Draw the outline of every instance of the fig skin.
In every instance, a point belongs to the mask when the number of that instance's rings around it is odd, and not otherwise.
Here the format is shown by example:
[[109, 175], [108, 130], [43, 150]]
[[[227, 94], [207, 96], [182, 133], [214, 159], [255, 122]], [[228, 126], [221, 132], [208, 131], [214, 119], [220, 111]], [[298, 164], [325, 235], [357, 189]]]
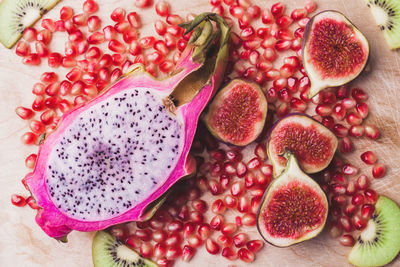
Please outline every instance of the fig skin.
[[[327, 88], [331, 87], [335, 87], [343, 85], [355, 79], [363, 72], [367, 65], [369, 61], [370, 49], [368, 41], [364, 35], [346, 16], [339, 12], [334, 10], [327, 10], [319, 13], [315, 15], [310, 19], [305, 28], [304, 35], [302, 43], [302, 57], [303, 65], [311, 83], [311, 88], [308, 90], [307, 95], [310, 99], [316, 95], [321, 91]], [[308, 52], [307, 45], [310, 38], [312, 34], [312, 30], [315, 20], [322, 16], [326, 16], [328, 19], [330, 14], [334, 20], [345, 23], [352, 28], [357, 39], [359, 44], [361, 44], [364, 49], [365, 55], [365, 59], [361, 68], [357, 68], [355, 72], [349, 74], [348, 77], [330, 78], [325, 80], [321, 77], [319, 77], [318, 71], [314, 70], [312, 63], [306, 61], [308, 58], [306, 53]], [[342, 18], [338, 21], [337, 17]]]
[[[277, 154], [270, 150], [270, 143], [273, 142], [272, 135], [277, 127], [280, 126], [281, 122], [289, 119], [293, 119], [293, 121], [296, 121], [301, 124], [301, 120], [308, 119], [308, 123], [312, 123], [324, 131], [324, 136], [329, 135], [329, 138], [331, 138], [331, 155], [329, 159], [323, 164], [317, 168], [315, 167], [311, 169], [303, 167], [301, 162], [299, 162], [299, 165], [304, 172], [310, 174], [319, 172], [326, 168], [330, 163], [338, 146], [338, 140], [336, 136], [327, 128], [319, 122], [313, 118], [305, 114], [301, 113], [290, 113], [283, 117], [279, 120], [275, 122], [275, 123], [270, 129], [268, 133], [267, 144], [267, 153], [273, 167], [273, 176], [278, 177], [286, 167], [283, 165], [279, 164], [277, 156], [282, 156]], [[297, 151], [291, 151], [294, 153]]]
[[[257, 227], [258, 231], [264, 240], [270, 244], [276, 247], [288, 247], [302, 242], [313, 238], [319, 235], [323, 230], [326, 224], [327, 219], [329, 211], [329, 203], [327, 197], [325, 193], [315, 181], [301, 170], [293, 153], [286, 151], [285, 156], [288, 160], [287, 159], [288, 164], [285, 170], [278, 178], [274, 179], [268, 187], [263, 196], [261, 202], [259, 209], [257, 213]], [[290, 182], [294, 181], [293, 174], [298, 174], [295, 176], [297, 180], [300, 184], [308, 186], [315, 193], [319, 195], [320, 199], [319, 198], [320, 204], [324, 205], [325, 211], [322, 220], [321, 224], [317, 228], [306, 233], [302, 236], [297, 239], [285, 238], [284, 237], [281, 239], [286, 239], [290, 241], [285, 243], [280, 243], [276, 242], [275, 238], [271, 238], [264, 235], [264, 231], [261, 227], [265, 228], [263, 218], [263, 211], [267, 206], [268, 202], [267, 201], [271, 200], [271, 196], [274, 192], [274, 190], [279, 190], [281, 187], [286, 185]], [[274, 188], [278, 185], [278, 189]], [[284, 180], [286, 177], [287, 181]]]
[[[212, 101], [208, 106], [206, 112], [203, 114], [202, 118], [207, 128], [211, 133], [214, 136], [219, 140], [228, 145], [245, 146], [251, 143], [259, 138], [265, 128], [266, 121], [268, 110], [268, 103], [262, 90], [259, 85], [251, 81], [246, 80], [242, 79], [233, 79], [222, 88], [219, 91]], [[254, 131], [249, 133], [247, 139], [239, 140], [235, 141], [231, 139], [229, 135], [224, 136], [224, 133], [222, 133], [212, 124], [213, 115], [217, 114], [215, 111], [216, 108], [222, 106], [221, 103], [225, 100], [230, 97], [229, 92], [230, 90], [239, 85], [246, 85], [250, 87], [257, 92], [258, 96], [259, 107], [258, 111], [262, 113], [262, 118], [254, 122], [253, 121]], [[226, 98], [224, 94], [228, 94]]]

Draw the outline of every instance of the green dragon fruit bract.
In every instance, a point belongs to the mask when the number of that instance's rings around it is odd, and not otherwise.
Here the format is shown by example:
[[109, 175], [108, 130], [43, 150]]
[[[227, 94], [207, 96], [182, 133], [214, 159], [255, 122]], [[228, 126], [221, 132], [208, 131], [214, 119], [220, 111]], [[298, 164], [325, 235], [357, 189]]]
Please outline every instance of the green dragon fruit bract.
[[[193, 173], [196, 165], [189, 152], [196, 130], [199, 116], [218, 88], [223, 78], [228, 50], [229, 27], [221, 17], [212, 13], [204, 13], [195, 18], [192, 22], [181, 25], [188, 32], [193, 31], [187, 47], [178, 63], [172, 76], [163, 80], [155, 79], [145, 72], [141, 65], [134, 65], [126, 76], [110, 86], [100, 95], [86, 104], [63, 115], [56, 131], [47, 137], [40, 147], [37, 163], [33, 172], [26, 177], [27, 185], [40, 208], [35, 220], [49, 236], [63, 240], [70, 231], [95, 231], [128, 221], [138, 221], [146, 219], [162, 202], [169, 188], [182, 178]], [[214, 44], [219, 37], [219, 50]], [[218, 27], [212, 25], [213, 20]]]

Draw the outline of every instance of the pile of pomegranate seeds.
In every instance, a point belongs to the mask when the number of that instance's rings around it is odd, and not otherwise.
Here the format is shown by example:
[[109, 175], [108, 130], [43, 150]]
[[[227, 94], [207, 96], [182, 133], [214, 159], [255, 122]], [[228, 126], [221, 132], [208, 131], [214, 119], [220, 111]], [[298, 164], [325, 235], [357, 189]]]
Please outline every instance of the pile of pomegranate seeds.
[[[315, 177], [328, 195], [331, 202], [329, 233], [345, 246], [352, 246], [359, 230], [363, 229], [373, 213], [378, 194], [371, 188], [368, 176], [360, 173], [359, 168], [343, 160], [348, 153], [356, 151], [352, 140], [365, 137], [374, 140], [380, 137], [380, 132], [375, 126], [365, 123], [368, 115], [367, 95], [362, 89], [343, 86], [322, 91], [312, 99], [307, 98], [310, 82], [301, 62], [301, 44], [304, 30], [310, 15], [316, 8], [316, 3], [312, 0], [305, 1], [304, 6], [288, 11], [286, 6], [278, 2], [269, 7], [261, 7], [248, 0], [210, 0], [210, 11], [220, 14], [232, 26], [230, 54], [226, 80], [239, 77], [252, 80], [262, 87], [269, 103], [267, 127], [279, 118], [291, 112], [307, 113], [333, 131], [339, 139], [339, 156], [335, 157], [329, 168]], [[32, 87], [32, 93], [36, 96], [31, 107], [16, 107], [17, 115], [28, 122], [29, 131], [22, 135], [22, 143], [35, 146], [40, 143], [42, 135], [50, 133], [54, 130], [62, 114], [85, 103], [104, 89], [106, 85], [115, 81], [134, 63], [143, 63], [150, 74], [160, 78], [171, 72], [190, 38], [190, 34], [183, 36], [183, 31], [177, 24], [194, 19], [195, 14], [172, 14], [173, 9], [167, 1], [136, 0], [132, 12], [118, 7], [110, 15], [113, 25], [102, 25], [102, 18], [95, 15], [99, 8], [95, 1], [88, 0], [83, 3], [81, 14], [67, 5], [62, 8], [58, 19], [43, 19], [38, 29], [28, 27], [16, 47], [16, 54], [21, 57], [24, 64], [31, 65], [48, 64], [49, 68]], [[133, 222], [112, 227], [110, 232], [130, 247], [140, 252], [142, 256], [153, 259], [161, 266], [170, 266], [177, 258], [188, 262], [202, 245], [211, 255], [220, 255], [228, 260], [255, 261], [256, 253], [265, 245], [259, 236], [249, 236], [247, 227], [255, 227], [257, 211], [263, 194], [272, 178], [273, 167], [268, 162], [265, 143], [260, 143], [243, 148], [222, 146], [201, 124], [192, 148], [192, 154], [196, 157], [199, 171], [197, 176], [176, 186], [177, 193], [170, 198], [150, 221], [137, 223]], [[365, 151], [360, 154], [361, 162], [371, 167], [371, 176], [379, 180], [385, 175], [386, 169], [373, 151]], [[141, 36], [140, 8], [155, 8], [154, 36]], [[51, 51], [49, 45], [55, 32], [63, 32], [66, 37], [64, 51]], [[39, 209], [32, 197], [12, 195], [12, 204], [23, 207], [27, 204], [34, 209]], [[34, 168], [38, 155], [32, 154], [25, 159], [25, 165], [30, 169]], [[60, 67], [68, 70], [65, 77], [58, 75]]]

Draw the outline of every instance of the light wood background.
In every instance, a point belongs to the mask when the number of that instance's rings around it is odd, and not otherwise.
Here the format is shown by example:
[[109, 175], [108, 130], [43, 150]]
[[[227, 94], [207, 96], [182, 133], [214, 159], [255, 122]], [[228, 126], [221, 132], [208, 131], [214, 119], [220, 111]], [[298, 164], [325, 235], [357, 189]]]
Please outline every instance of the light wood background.
[[[26, 122], [18, 118], [14, 111], [17, 106], [24, 105], [29, 106], [34, 98], [31, 92], [32, 85], [39, 80], [40, 74], [48, 69], [46, 62], [39, 67], [24, 66], [14, 52], [1, 46], [0, 51], [0, 199], [0, 266], [31, 267], [63, 267], [92, 266], [91, 253], [91, 245], [92, 233], [71, 233], [67, 244], [59, 243], [45, 235], [34, 221], [35, 212], [28, 208], [17, 208], [10, 204], [11, 193], [27, 194], [20, 181], [28, 171], [24, 165], [24, 158], [31, 153], [36, 152], [36, 147], [23, 146], [19, 138], [28, 128]], [[373, 181], [373, 188], [381, 194], [385, 194], [400, 203], [400, 136], [400, 51], [389, 51], [363, 0], [318, 0], [319, 10], [332, 9], [341, 11], [352, 20], [367, 37], [371, 46], [370, 71], [362, 74], [353, 84], [364, 88], [370, 96], [368, 103], [370, 110], [369, 123], [376, 124], [381, 130], [382, 138], [375, 142], [364, 139], [355, 142], [357, 150], [348, 157], [370, 175], [370, 167], [366, 168], [359, 158], [360, 153], [368, 149], [375, 151], [381, 161], [388, 165], [388, 173], [385, 178]], [[313, 266], [348, 266], [346, 258], [349, 249], [341, 246], [325, 232], [315, 239], [282, 250], [266, 244], [251, 266]], [[172, 6], [172, 11], [182, 15], [211, 10], [207, 0], [169, 0]], [[237, 266], [248, 266], [240, 261], [230, 262], [220, 256], [210, 256], [202, 247], [190, 263], [191, 266], [226, 266], [230, 264]], [[98, 0], [100, 7], [98, 14], [106, 25], [110, 22], [109, 15], [115, 7], [124, 7], [128, 10], [135, 10], [133, 0], [121, 1], [123, 0], [111, 1]], [[151, 35], [155, 13], [153, 9], [140, 11], [144, 25], [143, 30]], [[63, 1], [45, 16], [56, 20], [62, 5], [70, 5], [80, 11], [82, 0]], [[65, 36], [56, 34], [53, 50], [60, 50]], [[302, 1], [286, 0], [289, 11], [302, 5]], [[270, 7], [274, 1], [254, 1], [262, 7]], [[256, 229], [252, 228], [248, 231], [253, 237], [257, 237]], [[399, 258], [390, 266], [400, 266]], [[186, 266], [184, 262], [179, 262], [174, 266]]]

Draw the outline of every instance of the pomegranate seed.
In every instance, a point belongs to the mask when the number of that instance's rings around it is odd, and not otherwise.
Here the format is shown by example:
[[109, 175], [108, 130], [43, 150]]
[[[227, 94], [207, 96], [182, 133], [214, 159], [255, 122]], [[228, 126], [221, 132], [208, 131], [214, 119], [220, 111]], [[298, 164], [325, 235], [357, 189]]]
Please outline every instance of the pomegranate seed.
[[17, 45], [15, 51], [17, 55], [22, 57], [26, 56], [30, 54], [30, 47], [28, 43], [23, 41], [19, 41]]
[[44, 112], [43, 112], [40, 117], [41, 122], [45, 124], [46, 125], [50, 125], [48, 124], [52, 123], [55, 118], [56, 115], [54, 111], [52, 110], [48, 110]]
[[65, 21], [64, 20], [64, 24], [65, 30], [66, 30], [68, 34], [70, 34], [78, 30], [78, 29], [73, 22], [72, 19], [70, 19]]
[[242, 221], [243, 225], [250, 226], [254, 226], [256, 223], [256, 215], [253, 213], [247, 213], [242, 216]]
[[372, 174], [374, 178], [378, 179], [384, 177], [386, 173], [386, 167], [385, 165], [381, 163], [378, 163], [374, 165], [372, 169]]
[[343, 165], [342, 169], [342, 173], [346, 175], [353, 175], [358, 173], [359, 171], [359, 169], [351, 164], [349, 163], [347, 163]]
[[68, 111], [71, 107], [71, 105], [69, 101], [65, 99], [62, 99], [58, 104], [58, 110], [59, 108], [61, 112], [64, 113]]
[[82, 93], [84, 88], [85, 88], [86, 85], [81, 81], [79, 80], [77, 81], [76, 81], [72, 84], [71, 89], [71, 94], [76, 95], [78, 95]]
[[378, 128], [375, 126], [370, 125], [366, 125], [364, 126], [365, 130], [365, 136], [369, 138], [369, 139], [373, 139], [374, 140], [379, 138], [380, 134]]
[[361, 89], [359, 88], [354, 88], [351, 90], [351, 94], [354, 100], [356, 100], [358, 102], [363, 102], [367, 100], [368, 98], [367, 94]]
[[255, 253], [262, 249], [263, 245], [264, 245], [263, 241], [259, 240], [251, 240], [246, 243], [246, 245], [247, 249], [254, 253]]
[[157, 265], [161, 267], [167, 267], [171, 265], [171, 262], [165, 258], [160, 258], [162, 259], [158, 259], [156, 262]]
[[30, 132], [26, 132], [26, 133], [22, 135], [21, 140], [24, 144], [29, 145], [31, 145], [35, 143], [37, 139], [37, 137], [34, 133]]
[[[95, 32], [89, 36], [87, 40], [88, 44], [99, 44], [103, 43], [106, 39], [103, 33], [99, 32]], [[95, 47], [90, 47], [93, 48]], [[83, 48], [82, 50], [84, 50]]]
[[325, 117], [323, 117], [322, 120], [322, 124], [329, 129], [333, 129], [334, 125], [334, 121], [333, 117], [329, 116]]
[[187, 238], [187, 240], [188, 244], [193, 247], [196, 248], [202, 245], [203, 242], [199, 235], [193, 235]]
[[179, 247], [169, 247], [166, 252], [166, 259], [171, 260], [173, 260], [181, 256], [182, 254], [182, 249]]
[[355, 242], [353, 237], [349, 234], [344, 234], [346, 235], [342, 235], [339, 239], [339, 241], [341, 245], [350, 247], [354, 245]]
[[35, 111], [39, 111], [43, 110], [45, 106], [44, 99], [42, 96], [37, 96], [32, 104], [32, 109]]
[[82, 14], [78, 14], [73, 16], [72, 20], [75, 25], [79, 26], [83, 26], [87, 24], [88, 16], [87, 14], [83, 13]]
[[112, 51], [116, 53], [120, 53], [121, 54], [125, 53], [126, 49], [125, 45], [118, 41], [119, 40], [113, 39], [111, 40], [110, 40], [108, 44], [108, 48]]
[[60, 94], [63, 96], [67, 95], [71, 92], [72, 84], [68, 81], [65, 80], [60, 83]]
[[146, 258], [150, 258], [153, 254], [153, 247], [150, 243], [144, 242], [143, 242], [140, 248], [140, 252], [141, 256], [145, 257]]
[[141, 240], [145, 242], [147, 242], [151, 240], [151, 236], [152, 234], [151, 230], [147, 229], [139, 229], [135, 232], [135, 236], [139, 238]]
[[166, 18], [166, 22], [170, 25], [177, 25], [183, 23], [183, 20], [179, 15], [175, 14], [168, 14]]
[[376, 202], [378, 198], [378, 194], [372, 189], [366, 189], [364, 192], [364, 194], [368, 202], [372, 203], [376, 203]]
[[346, 110], [344, 106], [340, 103], [336, 104], [333, 108], [333, 114], [332, 114], [336, 119], [341, 121], [342, 120], [345, 118], [346, 114]]
[[201, 212], [205, 212], [207, 209], [207, 205], [205, 201], [203, 200], [194, 200], [191, 204], [192, 208], [193, 208], [197, 211]]
[[333, 194], [338, 195], [343, 194], [346, 192], [346, 188], [343, 185], [339, 184], [332, 184], [331, 187]]
[[17, 107], [15, 111], [17, 115], [21, 118], [25, 120], [30, 119], [34, 114], [34, 113], [31, 109], [20, 106], [21, 107]]
[[354, 108], [356, 105], [356, 101], [354, 99], [348, 98], [344, 98], [341, 102], [341, 103], [345, 108], [346, 109], [348, 110]]
[[237, 210], [242, 213], [245, 213], [249, 211], [250, 207], [250, 201], [246, 196], [242, 196], [240, 197], [239, 197]]
[[352, 198], [351, 203], [356, 206], [361, 205], [364, 203], [364, 198], [363, 194], [359, 193], [355, 193], [357, 194], [354, 194]]
[[353, 137], [361, 137], [363, 136], [365, 131], [364, 126], [358, 125], [352, 125], [349, 129], [348, 134]]
[[165, 245], [170, 246], [176, 246], [180, 244], [181, 240], [181, 238], [180, 233], [173, 233], [171, 234], [170, 234], [168, 238], [165, 241]]
[[318, 104], [315, 110], [318, 115], [323, 116], [327, 116], [331, 114], [332, 112], [332, 108], [329, 106], [325, 104]]
[[154, 23], [154, 27], [156, 32], [161, 36], [163, 36], [167, 31], [167, 24], [164, 22], [160, 20], [156, 20]]
[[61, 65], [61, 61], [62, 57], [61, 54], [55, 52], [50, 54], [49, 53], [48, 59], [48, 63], [49, 67], [57, 68], [58, 67]]
[[348, 204], [343, 210], [343, 213], [348, 216], [351, 217], [356, 211], [356, 206], [352, 204]]
[[293, 74], [295, 70], [293, 67], [287, 64], [284, 64], [280, 69], [281, 78], [282, 77], [287, 78], [293, 75]]
[[375, 206], [371, 204], [364, 204], [363, 206], [362, 204], [361, 211], [361, 217], [367, 220], [369, 220], [372, 216], [373, 215], [375, 210]]
[[11, 197], [11, 203], [16, 206], [18, 207], [22, 207], [26, 205], [26, 199], [22, 196], [16, 194], [12, 194]]
[[201, 238], [202, 239], [204, 240], [211, 236], [212, 232], [212, 230], [209, 224], [203, 224], [201, 225], [200, 225], [198, 229], [198, 233]]
[[213, 217], [210, 222], [210, 227], [215, 230], [219, 230], [221, 229], [224, 222], [224, 217], [221, 215], [217, 215]]
[[182, 250], [182, 260], [186, 262], [189, 262], [194, 255], [195, 253], [195, 249], [190, 246], [186, 245], [185, 245]]
[[224, 197], [224, 202], [227, 207], [233, 209], [237, 207], [238, 200], [237, 199], [237, 198], [229, 194]]
[[365, 228], [366, 226], [366, 222], [362, 217], [361, 219], [358, 215], [354, 215], [351, 220], [353, 227], [357, 230], [361, 230]]
[[340, 152], [345, 153], [343, 154], [349, 153], [353, 151], [353, 144], [349, 137], [343, 137], [339, 142], [339, 148]]
[[350, 196], [354, 194], [356, 190], [355, 185], [356, 184], [352, 181], [351, 181], [347, 184], [346, 189], [346, 195], [349, 195]]
[[158, 1], [155, 6], [156, 12], [159, 16], [164, 17], [168, 15], [169, 13], [170, 6], [169, 6], [168, 2], [161, 0], [163, 1]]
[[341, 124], [335, 124], [333, 129], [333, 133], [334, 132], [336, 136], [341, 137], [346, 137], [348, 133], [348, 129], [344, 126]]
[[255, 260], [255, 256], [254, 253], [245, 248], [240, 248], [238, 252], [239, 259], [240, 259], [245, 262], [250, 263], [254, 261]]
[[131, 27], [130, 23], [126, 21], [121, 21], [123, 22], [119, 22], [115, 24], [114, 28], [116, 31], [116, 32], [120, 33], [124, 33], [131, 29]]
[[221, 254], [222, 254], [223, 257], [227, 258], [227, 259], [232, 261], [236, 260], [238, 256], [236, 252], [230, 247], [224, 247]]
[[306, 17], [307, 18], [305, 18], [298, 20], [297, 24], [302, 28], [305, 28], [308, 23], [310, 19]]
[[[71, 71], [66, 74], [66, 78], [69, 80], [74, 82], [80, 79], [82, 74], [82, 73], [81, 69], [77, 68], [73, 68]], [[92, 48], [94, 48], [93, 46]]]
[[347, 85], [343, 85], [341, 86], [337, 89], [336, 94], [339, 99], [343, 99], [348, 97], [349, 95], [348, 89]]
[[55, 26], [55, 22], [51, 19], [43, 19], [41, 23], [41, 25], [43, 28], [48, 30], [52, 32], [55, 32], [56, 28]]
[[275, 45], [275, 49], [279, 51], [284, 51], [290, 49], [292, 42], [293, 41], [287, 40], [278, 40]]
[[289, 106], [288, 104], [284, 102], [285, 103], [281, 103], [276, 109], [276, 113], [279, 118], [281, 118], [289, 113]]
[[158, 259], [159, 259], [165, 256], [167, 251], [167, 246], [166, 248], [165, 244], [161, 243], [156, 243], [154, 247], [154, 251], [153, 256]]
[[362, 119], [365, 119], [368, 115], [369, 110], [368, 109], [368, 105], [365, 103], [359, 103], [357, 104], [356, 105], [356, 109], [358, 113]]
[[38, 41], [36, 42], [35, 43], [35, 47], [37, 54], [41, 57], [47, 57], [49, 52], [48, 48], [46, 46], [43, 42], [39, 41]]
[[246, 243], [248, 239], [248, 236], [244, 233], [239, 233], [234, 236], [233, 237], [233, 242], [235, 246], [239, 248], [244, 246]]
[[139, 44], [142, 48], [146, 49], [150, 48], [154, 46], [156, 40], [155, 39], [153, 36], [146, 36], [148, 37], [144, 37], [140, 39], [139, 40]]
[[337, 206], [343, 206], [346, 202], [346, 198], [344, 196], [340, 195], [335, 195], [337, 196], [333, 196], [332, 199], [331, 198], [333, 204]]
[[46, 99], [45, 102], [46, 107], [50, 109], [54, 109], [57, 108], [59, 100], [59, 98], [55, 97], [50, 97]]
[[224, 203], [221, 199], [218, 199], [214, 201], [211, 207], [211, 211], [216, 214], [223, 214], [225, 212], [226, 208], [225, 204]]
[[206, 242], [205, 246], [207, 251], [211, 254], [214, 255], [218, 254], [220, 250], [220, 246], [213, 240], [211, 239], [207, 239]]
[[146, 8], [151, 6], [152, 4], [152, 0], [135, 0], [135, 6], [141, 8]]
[[94, 13], [98, 10], [98, 6], [96, 2], [92, 0], [88, 0], [83, 3], [83, 10], [84, 12], [89, 14]]
[[31, 27], [27, 27], [24, 31], [22, 38], [26, 41], [29, 42], [35, 41], [36, 39], [37, 34], [37, 30], [36, 29]]
[[123, 22], [125, 18], [126, 13], [125, 9], [119, 7], [115, 9], [114, 9], [110, 16], [110, 17], [113, 21], [118, 23], [119, 22]]
[[347, 115], [346, 120], [350, 125], [360, 125], [362, 122], [362, 117], [357, 114], [353, 112], [352, 112]]
[[293, 21], [289, 16], [283, 15], [284, 16], [280, 16], [276, 21], [276, 23], [279, 27], [283, 28], [286, 28], [290, 26], [291, 25]]
[[262, 22], [265, 24], [272, 24], [274, 22], [274, 18], [271, 13], [268, 9], [265, 9], [263, 13], [262, 14]]
[[125, 63], [126, 59], [126, 55], [118, 54], [113, 54], [112, 57], [112, 61], [113, 65], [118, 66], [120, 66]]
[[352, 226], [350, 220], [347, 216], [341, 216], [339, 220], [339, 224], [344, 231], [346, 232], [350, 232], [352, 230]]
[[377, 159], [375, 155], [372, 151], [367, 151], [360, 155], [362, 161], [369, 165], [372, 165], [376, 163], [377, 161]]
[[219, 235], [217, 239], [217, 243], [224, 247], [228, 247], [232, 245], [233, 244], [233, 240], [232, 237], [221, 234], [222, 235]]
[[113, 82], [114, 82], [121, 77], [122, 73], [121, 69], [117, 68], [115, 69], [111, 72], [111, 76], [110, 81]]
[[241, 6], [232, 5], [231, 7], [230, 5], [229, 11], [231, 15], [235, 18], [239, 19], [243, 16], [245, 12], [244, 8], [240, 7]]
[[291, 14], [291, 18], [294, 20], [298, 20], [303, 18], [307, 16], [307, 10], [303, 9], [297, 9], [293, 10]]
[[245, 191], [244, 190], [244, 183], [242, 181], [238, 181], [238, 182], [233, 183], [231, 187], [231, 192], [232, 196], [239, 196], [243, 195]]
[[274, 4], [271, 7], [271, 12], [274, 17], [280, 17], [284, 14], [285, 10], [285, 6], [280, 2], [278, 2]]
[[73, 57], [63, 57], [61, 62], [62, 66], [66, 68], [70, 68], [76, 66], [77, 62], [76, 61]]
[[260, 17], [261, 13], [261, 8], [257, 5], [252, 5], [250, 6], [246, 9], [246, 10], [248, 14], [249, 14], [252, 19], [258, 19]]
[[191, 211], [189, 214], [189, 219], [194, 222], [197, 223], [199, 223], [203, 222], [204, 218], [203, 214], [197, 211]]
[[23, 58], [23, 64], [28, 65], [39, 65], [41, 62], [41, 60], [38, 54], [36, 53], [32, 53]]
[[365, 175], [360, 175], [357, 179], [355, 184], [358, 189], [363, 190], [368, 188], [369, 184], [368, 177]]
[[46, 45], [49, 44], [52, 38], [52, 32], [49, 30], [45, 29], [37, 33], [36, 40], [42, 42]]
[[291, 95], [288, 89], [286, 88], [284, 88], [278, 92], [278, 97], [280, 101], [284, 102], [289, 103], [291, 99]]

